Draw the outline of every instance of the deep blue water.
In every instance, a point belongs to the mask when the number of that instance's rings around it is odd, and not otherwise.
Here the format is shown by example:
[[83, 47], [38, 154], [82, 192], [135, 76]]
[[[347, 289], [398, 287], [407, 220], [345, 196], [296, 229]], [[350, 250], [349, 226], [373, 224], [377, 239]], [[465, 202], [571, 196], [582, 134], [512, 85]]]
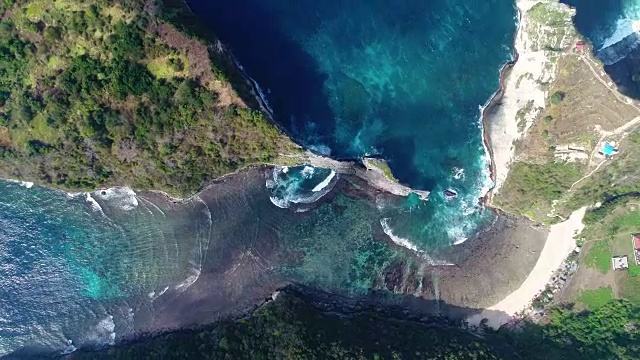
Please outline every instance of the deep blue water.
[[[309, 1], [255, 0], [222, 1], [188, 0], [188, 4], [200, 19], [229, 46], [247, 74], [259, 84], [276, 120], [298, 141], [310, 148], [338, 159], [375, 155], [383, 157], [401, 182], [414, 188], [433, 191], [427, 204], [411, 198], [403, 204], [395, 204], [387, 222], [394, 233], [424, 249], [441, 244], [449, 244], [470, 237], [487, 220], [477, 202], [492, 185], [488, 172], [488, 161], [482, 143], [480, 109], [497, 89], [501, 65], [511, 59], [515, 20], [514, 2], [499, 0], [452, 1], [448, 0]], [[454, 188], [460, 195], [450, 202], [442, 194], [446, 188]], [[395, 210], [398, 205], [406, 210], [399, 216]]]
[[[181, 298], [195, 299], [193, 304], [213, 307], [238, 300], [247, 290], [284, 278], [331, 290], [364, 292], [373, 287], [384, 287], [385, 271], [391, 267], [409, 269], [413, 266], [402, 246], [419, 250], [419, 257], [430, 264], [451, 260], [438, 258], [437, 249], [469, 237], [494, 218], [477, 201], [491, 185], [482, 141], [479, 109], [498, 87], [498, 69], [510, 58], [515, 22], [514, 3], [502, 0], [461, 0], [289, 1], [246, 0], [224, 1], [188, 0], [194, 11], [233, 51], [248, 74], [261, 86], [276, 119], [294, 138], [309, 147], [342, 159], [375, 154], [388, 160], [395, 175], [405, 184], [432, 191], [429, 201], [381, 195], [366, 200], [340, 193], [357, 188], [335, 187], [339, 177], [327, 169], [280, 168], [264, 175], [238, 175], [237, 183], [219, 184], [184, 203], [174, 204], [154, 194], [136, 194], [125, 188], [74, 195], [36, 187], [28, 189], [11, 182], [0, 182], [0, 355], [22, 348], [60, 350], [107, 344], [138, 331], [166, 324], [175, 326], [204, 316], [188, 312], [193, 305]], [[460, 196], [446, 200], [441, 191], [453, 187]]]
[[188, 0], [192, 9], [232, 50], [247, 72], [262, 88], [278, 122], [304, 144], [339, 159], [378, 154], [388, 160], [397, 177], [412, 187], [429, 190], [452, 181], [452, 168], [466, 169], [470, 180], [460, 187], [474, 187], [486, 165], [478, 160], [483, 152], [479, 124], [479, 107], [485, 104], [498, 85], [498, 71], [501, 65], [510, 59], [513, 38], [515, 9], [512, 2], [501, 0], [448, 1], [444, 0], [312, 1], [253, 0], [223, 1]]
[[618, 86], [620, 91], [635, 98], [640, 98], [640, 33], [640, 3], [636, 0], [617, 0], [597, 1], [575, 0], [563, 0], [562, 2], [576, 8], [576, 14], [574, 22], [579, 32], [585, 36], [593, 45], [595, 54], [605, 65], [605, 70]]

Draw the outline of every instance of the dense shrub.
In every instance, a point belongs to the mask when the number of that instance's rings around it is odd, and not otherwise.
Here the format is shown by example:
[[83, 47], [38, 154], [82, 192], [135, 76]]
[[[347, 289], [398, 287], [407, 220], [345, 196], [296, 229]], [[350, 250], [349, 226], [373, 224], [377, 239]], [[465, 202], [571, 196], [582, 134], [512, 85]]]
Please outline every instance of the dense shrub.
[[565, 93], [561, 91], [556, 91], [550, 96], [550, 100], [551, 104], [556, 105], [560, 104], [564, 99], [565, 97]]

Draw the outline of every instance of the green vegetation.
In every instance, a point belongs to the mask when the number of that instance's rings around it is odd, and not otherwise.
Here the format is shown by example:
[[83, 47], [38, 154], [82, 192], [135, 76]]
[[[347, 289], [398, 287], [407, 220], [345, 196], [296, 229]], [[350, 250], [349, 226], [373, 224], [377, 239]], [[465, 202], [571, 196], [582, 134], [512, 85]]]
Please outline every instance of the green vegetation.
[[550, 96], [549, 100], [551, 104], [556, 105], [560, 104], [564, 99], [566, 95], [565, 94], [564, 92], [560, 91], [556, 91]]
[[593, 243], [584, 261], [587, 266], [593, 267], [597, 269], [602, 273], [606, 273], [610, 270], [612, 266], [611, 259], [612, 256], [609, 245], [608, 240], [600, 240]]
[[614, 209], [630, 201], [637, 200], [640, 196], [640, 131], [636, 130], [631, 134], [620, 144], [621, 152], [612, 159], [608, 164], [581, 183], [575, 188], [566, 203], [562, 204], [562, 213], [568, 213], [582, 206], [592, 206], [598, 202], [602, 202], [601, 207], [589, 210], [585, 218], [585, 223], [595, 223], [601, 220]]
[[564, 195], [574, 181], [580, 178], [583, 166], [574, 163], [560, 162], [552, 162], [544, 164], [537, 164], [521, 162], [514, 162], [511, 167], [508, 180], [504, 185], [496, 199], [497, 204], [508, 210], [527, 215], [539, 221], [549, 221], [546, 215], [550, 209], [552, 201], [559, 199]]
[[[158, 1], [158, 16], [145, 12], [144, 1], [4, 0], [0, 4], [0, 15], [7, 12], [0, 26], [0, 177], [25, 179], [67, 189], [87, 189], [115, 185], [160, 189], [179, 195], [192, 193], [214, 178], [247, 165], [270, 161], [295, 146], [259, 113], [249, 110], [226, 81], [231, 77], [245, 96], [247, 89], [239, 74], [224, 63], [225, 55], [207, 50], [207, 42], [176, 30], [169, 17], [186, 11], [169, 0]], [[229, 77], [222, 73], [221, 68], [229, 72]]]
[[364, 165], [368, 167], [374, 168], [382, 172], [386, 178], [393, 182], [398, 182], [398, 180], [394, 177], [391, 169], [386, 161], [382, 159], [370, 158], [363, 158]]
[[571, 12], [565, 10], [559, 7], [557, 3], [549, 2], [539, 2], [526, 12], [531, 21], [527, 25], [526, 30], [532, 42], [532, 48], [535, 50], [560, 51], [567, 48], [567, 45], [572, 43], [572, 39], [576, 34], [571, 22]]
[[[640, 233], [640, 204], [632, 202], [625, 201], [612, 208], [596, 221], [590, 222], [582, 232], [580, 237], [584, 238], [586, 251], [579, 271], [583, 271], [582, 266], [591, 267], [608, 276], [601, 276], [599, 281], [604, 281], [604, 285], [616, 290], [616, 295], [640, 307], [640, 266], [636, 265], [635, 261], [631, 234]], [[612, 271], [611, 256], [627, 256], [629, 267], [627, 271]], [[577, 301], [583, 302], [578, 294]]]
[[187, 358], [210, 359], [444, 359], [598, 359], [640, 359], [640, 333], [639, 329], [640, 309], [626, 302], [610, 301], [589, 312], [576, 313], [569, 308], [556, 308], [551, 311], [547, 325], [527, 324], [518, 331], [504, 329], [496, 332], [486, 328], [483, 335], [476, 335], [442, 319], [433, 319], [431, 324], [392, 318], [373, 311], [362, 310], [356, 313], [323, 312], [297, 297], [284, 293], [277, 300], [257, 310], [252, 316], [235, 322], [229, 321], [210, 327], [167, 334], [100, 352], [77, 352], [70, 354], [70, 359], [183, 359]]
[[596, 309], [605, 305], [613, 299], [613, 293], [611, 287], [602, 287], [596, 290], [586, 290], [581, 293], [577, 300], [585, 305], [590, 309]]

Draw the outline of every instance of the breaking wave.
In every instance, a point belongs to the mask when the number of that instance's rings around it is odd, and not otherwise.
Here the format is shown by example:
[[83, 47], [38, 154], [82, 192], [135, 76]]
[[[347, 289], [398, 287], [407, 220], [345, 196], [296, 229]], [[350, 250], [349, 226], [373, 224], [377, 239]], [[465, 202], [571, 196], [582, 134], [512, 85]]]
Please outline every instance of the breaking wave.
[[400, 237], [394, 234], [393, 231], [388, 224], [388, 219], [384, 218], [379, 221], [382, 227], [385, 234], [396, 244], [410, 250], [414, 252], [426, 260], [430, 265], [435, 266], [451, 266], [455, 264], [446, 261], [438, 260], [433, 259], [428, 253], [423, 250], [420, 250], [415, 244], [411, 243], [408, 239]]
[[5, 181], [15, 183], [28, 189], [33, 187], [35, 183], [31, 182], [16, 180], [9, 179]]
[[[321, 168], [317, 168], [307, 165], [296, 167], [274, 167], [271, 178], [267, 180], [266, 186], [271, 192], [270, 200], [275, 205], [280, 208], [286, 209], [295, 204], [309, 204], [317, 201], [331, 191], [336, 182], [337, 174], [333, 170]], [[304, 211], [304, 209], [296, 209], [296, 211]]]
[[138, 205], [138, 200], [136, 197], [136, 193], [131, 189], [127, 187], [115, 187], [113, 188], [103, 189], [95, 191], [93, 195], [118, 207], [123, 210], [128, 211], [135, 209]]
[[606, 65], [612, 65], [618, 62], [640, 47], [640, 3], [634, 0], [621, 0], [616, 4], [608, 4], [602, 3], [586, 4], [578, 3], [574, 4], [578, 9], [578, 26], [581, 31], [585, 31], [593, 43], [597, 57]]

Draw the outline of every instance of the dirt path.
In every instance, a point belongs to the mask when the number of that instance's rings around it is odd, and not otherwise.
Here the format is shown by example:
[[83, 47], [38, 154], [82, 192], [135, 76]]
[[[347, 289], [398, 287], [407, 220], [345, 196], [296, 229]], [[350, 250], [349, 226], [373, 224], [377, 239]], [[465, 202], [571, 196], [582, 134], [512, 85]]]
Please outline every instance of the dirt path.
[[571, 192], [573, 189], [573, 187], [582, 181], [593, 175], [596, 171], [598, 171], [601, 166], [606, 162], [606, 159], [605, 159], [597, 165], [595, 169], [590, 172], [590, 173], [584, 176], [572, 184], [567, 192]]
[[[595, 129], [601, 134], [601, 136], [598, 141], [598, 145], [592, 152], [589, 157], [588, 163], [590, 164], [593, 159], [595, 155], [599, 150], [598, 146], [604, 141], [606, 137], [611, 136], [624, 134], [624, 132], [633, 127], [640, 124], [640, 116], [637, 116], [632, 120], [617, 128], [612, 131], [607, 131], [603, 130], [599, 127]], [[602, 165], [606, 164], [606, 159], [604, 159], [589, 173], [573, 183], [570, 187], [568, 191], [569, 192], [573, 191], [574, 186], [591, 176], [600, 169]]]
[[598, 72], [592, 65], [600, 66], [597, 64], [593, 64], [593, 60], [592, 60], [585, 56], [580, 56], [580, 59], [584, 61], [590, 69], [593, 74], [594, 74], [595, 78], [608, 88], [611, 93], [620, 101], [633, 107], [640, 113], [640, 107], [634, 104], [633, 99], [632, 99], [621, 94], [616, 89], [612, 88], [612, 83], [606, 81], [602, 79], [603, 74]]

